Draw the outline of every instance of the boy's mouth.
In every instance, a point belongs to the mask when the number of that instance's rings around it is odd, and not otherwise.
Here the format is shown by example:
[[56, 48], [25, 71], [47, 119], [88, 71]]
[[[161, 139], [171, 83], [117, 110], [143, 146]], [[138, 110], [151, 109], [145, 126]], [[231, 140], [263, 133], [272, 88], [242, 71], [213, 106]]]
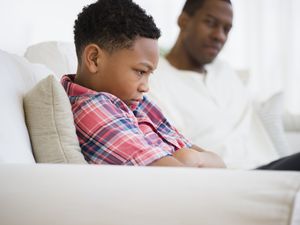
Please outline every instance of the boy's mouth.
[[136, 109], [139, 104], [141, 100], [142, 99], [132, 99], [134, 100], [130, 100], [130, 106], [129, 106], [132, 110]]

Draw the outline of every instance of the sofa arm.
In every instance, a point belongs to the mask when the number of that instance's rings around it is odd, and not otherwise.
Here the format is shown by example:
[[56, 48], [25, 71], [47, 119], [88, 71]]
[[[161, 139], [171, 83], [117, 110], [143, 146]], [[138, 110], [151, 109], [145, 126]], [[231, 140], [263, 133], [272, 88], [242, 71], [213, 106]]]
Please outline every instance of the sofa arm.
[[254, 225], [272, 225], [276, 224], [291, 225], [290, 221], [300, 222], [292, 219], [295, 197], [299, 193], [300, 179], [300, 172], [242, 171], [219, 170], [209, 169], [140, 167], [73, 165], [39, 165], [0, 165], [0, 178], [1, 182], [0, 195], [0, 224], [13, 225], [21, 224], [40, 225], [62, 224], [67, 225], [97, 225], [101, 224], [126, 225], [175, 225], [179, 224], [190, 225], [198, 224], [213, 225]]
[[295, 114], [287, 112], [284, 112], [283, 117], [283, 121], [284, 127], [286, 131], [295, 132], [300, 132], [300, 116], [299, 114]]

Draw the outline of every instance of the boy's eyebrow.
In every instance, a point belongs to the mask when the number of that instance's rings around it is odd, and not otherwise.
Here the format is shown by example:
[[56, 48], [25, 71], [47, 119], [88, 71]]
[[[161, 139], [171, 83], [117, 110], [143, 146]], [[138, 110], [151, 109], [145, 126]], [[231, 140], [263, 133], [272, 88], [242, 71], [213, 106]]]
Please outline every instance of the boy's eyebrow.
[[145, 62], [140, 62], [142, 63], [138, 63], [146, 67], [150, 70], [151, 70], [151, 71], [155, 69], [149, 64]]

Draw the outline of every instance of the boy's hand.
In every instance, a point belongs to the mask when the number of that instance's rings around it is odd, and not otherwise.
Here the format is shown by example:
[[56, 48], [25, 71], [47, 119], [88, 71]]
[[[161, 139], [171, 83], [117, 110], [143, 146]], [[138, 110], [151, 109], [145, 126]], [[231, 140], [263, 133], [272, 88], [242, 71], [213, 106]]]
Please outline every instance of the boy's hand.
[[192, 148], [187, 148], [180, 149], [174, 152], [172, 156], [170, 156], [164, 157], [150, 164], [149, 166], [175, 166], [188, 167], [209, 168], [226, 168], [226, 166], [222, 159], [216, 154], [212, 152], [206, 151], [200, 148], [195, 148], [198, 150], [192, 149], [196, 146], [192, 146]]
[[201, 151], [190, 148], [191, 149], [181, 149], [176, 151], [173, 155], [177, 160], [184, 164], [184, 166], [194, 167], [207, 168], [226, 168], [226, 166], [222, 159], [216, 154], [215, 153], [202, 150]]

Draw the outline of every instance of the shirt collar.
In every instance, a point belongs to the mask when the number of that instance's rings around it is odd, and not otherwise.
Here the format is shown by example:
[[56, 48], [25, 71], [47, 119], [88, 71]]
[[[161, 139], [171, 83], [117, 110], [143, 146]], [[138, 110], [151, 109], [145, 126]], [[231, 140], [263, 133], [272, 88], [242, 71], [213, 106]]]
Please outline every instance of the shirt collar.
[[99, 93], [95, 91], [88, 88], [82, 86], [78, 84], [74, 83], [75, 75], [76, 74], [71, 74], [67, 75], [64, 75], [61, 80], [61, 82], [65, 88], [68, 94], [68, 96], [77, 96], [89, 94], [95, 94]]

